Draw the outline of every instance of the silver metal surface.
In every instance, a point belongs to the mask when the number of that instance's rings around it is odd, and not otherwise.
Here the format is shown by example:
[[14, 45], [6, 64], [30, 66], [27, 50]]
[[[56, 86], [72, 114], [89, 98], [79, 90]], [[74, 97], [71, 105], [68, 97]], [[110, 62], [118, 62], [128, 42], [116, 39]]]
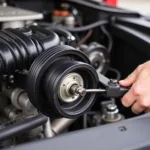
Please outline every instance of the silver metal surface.
[[43, 19], [43, 14], [36, 12], [23, 9], [9, 6], [3, 7], [5, 6], [0, 5], [0, 22], [4, 22], [15, 21], [19, 21], [34, 20]]
[[15, 120], [18, 116], [19, 118], [19, 114], [17, 113], [17, 109], [13, 106], [11, 105], [9, 106], [4, 109], [4, 113], [7, 117], [8, 118], [11, 120]]
[[24, 21], [12, 21], [10, 22], [4, 22], [2, 25], [2, 29], [9, 28], [21, 28], [25, 26], [25, 25]]
[[71, 94], [70, 89], [73, 85], [78, 85], [76, 86], [83, 87], [84, 85], [84, 83], [82, 78], [79, 74], [75, 73], [71, 73], [67, 75], [62, 81], [59, 88], [58, 94], [61, 101], [68, 103], [73, 102], [77, 100], [79, 96], [80, 95], [76, 93], [72, 93]]
[[18, 88], [14, 89], [5, 90], [4, 92], [11, 100], [12, 105], [16, 108], [21, 110], [22, 109], [29, 111], [31, 111], [35, 110], [34, 106], [32, 105], [27, 94], [25, 90]]
[[117, 84], [118, 82], [118, 80], [114, 79], [110, 79], [110, 82], [108, 83]]
[[66, 26], [69, 27], [74, 27], [75, 25], [75, 17], [71, 15], [67, 17], [66, 17], [64, 21]]
[[75, 90], [75, 92], [81, 96], [85, 96], [87, 92], [88, 93], [106, 93], [106, 90], [104, 89], [87, 89], [80, 87]]
[[22, 93], [18, 98], [18, 102], [21, 107], [22, 108], [26, 110], [31, 111], [34, 109], [35, 109], [33, 105], [32, 105], [26, 92]]
[[113, 111], [107, 111], [105, 114], [105, 119], [110, 120], [114, 120], [118, 119], [118, 116], [119, 110], [117, 109]]
[[86, 94], [86, 89], [85, 89], [81, 87], [80, 87], [78, 88], [77, 88], [75, 92], [81, 96], [85, 96]]
[[86, 89], [86, 93], [105, 93], [107, 91], [104, 89]]
[[115, 104], [108, 104], [107, 106], [106, 104], [106, 109], [109, 111], [115, 111], [117, 109], [117, 105]]
[[57, 119], [52, 122], [52, 129], [54, 133], [54, 135], [56, 135], [62, 132], [66, 129], [74, 122], [75, 122], [75, 119], [74, 119], [60, 118], [62, 119]]
[[51, 122], [49, 117], [45, 125], [44, 126], [44, 134], [46, 138], [54, 137], [53, 136], [54, 134], [51, 127]]
[[104, 69], [106, 61], [103, 53], [98, 51], [94, 51], [96, 52], [92, 52], [89, 56], [89, 58], [93, 67], [97, 69], [95, 70], [99, 73]]
[[22, 89], [18, 88], [14, 89], [12, 89], [5, 91], [7, 92], [9, 97], [11, 100], [12, 105], [16, 107], [17, 109], [21, 109], [21, 107], [18, 102], [18, 101], [20, 94], [26, 92]]
[[104, 116], [103, 114], [102, 118], [105, 123], [111, 123], [119, 121], [123, 119], [124, 117], [120, 114], [116, 104], [110, 104], [106, 105], [106, 110], [104, 112]]

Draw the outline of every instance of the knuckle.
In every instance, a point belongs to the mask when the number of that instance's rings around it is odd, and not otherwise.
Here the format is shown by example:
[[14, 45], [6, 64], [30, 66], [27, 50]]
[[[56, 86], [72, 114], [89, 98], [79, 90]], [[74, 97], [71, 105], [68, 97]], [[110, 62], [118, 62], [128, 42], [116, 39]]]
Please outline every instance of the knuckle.
[[144, 76], [148, 76], [150, 74], [149, 70], [145, 68], [144, 70], [143, 68], [142, 75]]
[[128, 98], [124, 97], [121, 101], [122, 101], [122, 104], [126, 107], [130, 107], [130, 100], [129, 102]]
[[133, 113], [137, 114], [141, 113], [134, 107], [131, 108], [131, 109]]
[[141, 71], [141, 70], [143, 66], [142, 64], [138, 66], [137, 69], [138, 72]]
[[133, 95], [137, 96], [141, 95], [141, 91], [139, 86], [133, 86], [132, 90], [133, 94]]
[[140, 105], [141, 106], [145, 108], [148, 108], [150, 104], [149, 105], [149, 101], [145, 99], [142, 99], [139, 101]]
[[150, 60], [145, 63], [143, 64], [148, 64], [149, 65], [150, 64]]
[[126, 80], [128, 81], [132, 80], [133, 74], [131, 74], [127, 76]]
[[129, 80], [131, 78], [131, 74], [127, 76], [127, 80]]

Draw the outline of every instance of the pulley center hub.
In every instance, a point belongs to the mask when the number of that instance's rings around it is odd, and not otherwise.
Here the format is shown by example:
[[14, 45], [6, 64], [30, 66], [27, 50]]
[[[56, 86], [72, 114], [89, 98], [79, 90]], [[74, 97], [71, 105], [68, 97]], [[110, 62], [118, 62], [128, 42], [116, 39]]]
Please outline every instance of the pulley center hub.
[[74, 93], [73, 94], [70, 90], [73, 85], [77, 85], [79, 87], [84, 87], [84, 82], [82, 78], [79, 74], [75, 73], [71, 73], [69, 74], [65, 77], [64, 78], [61, 83], [59, 89], [58, 93], [59, 97], [62, 102], [68, 103], [76, 101], [79, 97], [79, 94]]

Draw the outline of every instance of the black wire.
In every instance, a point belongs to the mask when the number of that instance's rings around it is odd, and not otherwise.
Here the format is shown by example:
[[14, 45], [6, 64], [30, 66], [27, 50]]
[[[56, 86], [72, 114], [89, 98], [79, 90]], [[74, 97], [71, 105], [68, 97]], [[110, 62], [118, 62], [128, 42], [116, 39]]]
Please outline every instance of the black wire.
[[113, 39], [111, 35], [106, 29], [104, 26], [101, 26], [101, 29], [103, 33], [107, 36], [109, 42], [108, 45], [108, 52], [110, 53], [112, 49], [113, 45]]
[[110, 22], [107, 20], [99, 20], [99, 21], [92, 23], [88, 25], [79, 27], [71, 28], [67, 27], [63, 27], [64, 29], [70, 32], [83, 32], [97, 27], [103, 25], [107, 24]]
[[116, 79], [119, 81], [121, 78], [121, 74], [118, 70], [113, 68], [109, 68], [110, 71], [115, 72], [117, 76]]
[[141, 15], [139, 13], [131, 11], [129, 11], [122, 9], [118, 9], [114, 7], [115, 8], [111, 7], [109, 7], [93, 4], [93, 3], [81, 0], [66, 0], [69, 2], [75, 3], [81, 5], [85, 5], [83, 6], [89, 7], [96, 10], [101, 11], [101, 12], [109, 14], [115, 16], [113, 15], [117, 16], [121, 16], [134, 17], [140, 17]]
[[99, 20], [99, 21], [92, 23], [91, 24], [79, 27], [72, 27], [74, 28], [70, 27], [60, 26], [53, 27], [52, 24], [45, 22], [39, 22], [38, 24], [42, 26], [44, 26], [48, 29], [54, 29], [52, 28], [56, 29], [54, 28], [59, 29], [66, 30], [70, 32], [83, 32], [89, 30], [93, 28], [95, 28], [102, 25], [108, 24], [110, 22], [107, 20]]

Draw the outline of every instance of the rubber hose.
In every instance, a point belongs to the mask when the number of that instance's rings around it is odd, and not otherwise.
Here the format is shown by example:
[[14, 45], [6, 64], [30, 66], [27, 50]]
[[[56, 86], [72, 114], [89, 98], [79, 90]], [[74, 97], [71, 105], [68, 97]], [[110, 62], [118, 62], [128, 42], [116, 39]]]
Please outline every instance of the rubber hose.
[[39, 114], [39, 115], [28, 119], [20, 122], [18, 122], [6, 127], [5, 128], [0, 130], [0, 141], [2, 141], [6, 140], [15, 136], [17, 136], [23, 133], [30, 131], [30, 130], [42, 125], [47, 122], [47, 117], [41, 114]]
[[103, 25], [107, 24], [110, 22], [107, 20], [101, 20], [96, 22], [95, 22], [88, 25], [83, 26], [79, 27], [72, 28], [68, 27], [63, 27], [64, 29], [70, 32], [81, 32], [89, 30], [97, 27]]
[[58, 35], [63, 36], [68, 40], [70, 40], [75, 39], [75, 38], [71, 33], [66, 30], [58, 28], [52, 28], [50, 29], [58, 34]]
[[75, 43], [75, 38], [71, 33], [64, 29], [60, 28], [56, 28], [52, 27], [53, 28], [47, 27], [49, 28], [45, 28], [55, 32], [56, 33], [60, 36], [66, 37], [65, 38], [67, 41], [68, 46], [69, 45], [73, 43], [74, 41]]
[[87, 7], [100, 11], [104, 13], [106, 13], [113, 16], [122, 16], [126, 17], [124, 16], [129, 17], [140, 17], [141, 15], [139, 13], [135, 12], [122, 9], [118, 9], [114, 7], [114, 8], [104, 6], [93, 4], [93, 3], [82, 0], [66, 0], [69, 2], [85, 6], [86, 7]]
[[2, 31], [0, 31], [0, 75], [4, 74], [11, 74], [15, 72], [15, 70], [19, 70], [28, 69], [37, 56], [39, 56], [40, 53], [50, 48], [59, 44], [60, 40], [57, 34], [53, 32], [47, 30], [43, 28], [36, 26], [31, 26], [30, 28], [14, 29], [6, 29]]

